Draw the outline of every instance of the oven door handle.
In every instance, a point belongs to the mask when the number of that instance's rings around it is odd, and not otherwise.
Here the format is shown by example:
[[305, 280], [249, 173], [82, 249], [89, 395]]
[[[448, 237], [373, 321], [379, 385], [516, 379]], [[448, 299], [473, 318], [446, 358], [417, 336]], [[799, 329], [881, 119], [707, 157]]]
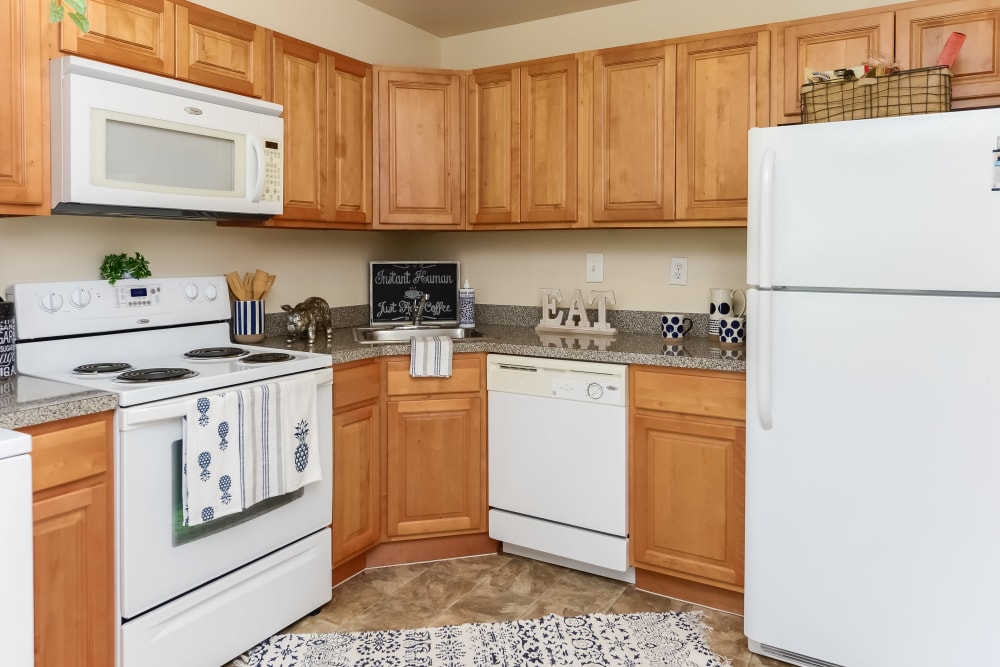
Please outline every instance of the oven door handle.
[[[152, 404], [147, 406], [127, 407], [119, 410], [119, 430], [126, 431], [156, 422], [182, 418], [188, 414], [191, 397]], [[318, 387], [332, 384], [332, 374], [329, 369], [322, 371], [315, 372], [314, 378]]]

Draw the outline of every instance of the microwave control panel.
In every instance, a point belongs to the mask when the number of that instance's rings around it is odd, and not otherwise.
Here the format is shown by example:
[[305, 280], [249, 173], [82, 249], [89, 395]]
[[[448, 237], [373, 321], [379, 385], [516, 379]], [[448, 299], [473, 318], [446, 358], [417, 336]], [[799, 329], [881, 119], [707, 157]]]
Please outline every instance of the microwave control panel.
[[266, 140], [264, 144], [265, 174], [265, 186], [261, 198], [264, 201], [281, 202], [283, 189], [283, 158], [280, 141]]

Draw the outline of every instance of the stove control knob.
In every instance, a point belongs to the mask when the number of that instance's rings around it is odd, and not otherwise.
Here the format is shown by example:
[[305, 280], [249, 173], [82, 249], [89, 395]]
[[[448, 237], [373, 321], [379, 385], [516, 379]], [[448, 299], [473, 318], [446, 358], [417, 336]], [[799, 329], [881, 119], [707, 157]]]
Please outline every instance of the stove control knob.
[[183, 294], [185, 298], [189, 301], [194, 301], [198, 297], [199, 291], [197, 285], [193, 283], [189, 283], [183, 287]]
[[215, 285], [211, 284], [205, 287], [204, 294], [205, 298], [209, 301], [214, 301], [218, 296], [218, 291]]
[[599, 399], [603, 396], [604, 388], [598, 383], [594, 382], [589, 384], [587, 388], [587, 393], [590, 398], [595, 399]]
[[70, 295], [70, 304], [77, 308], [83, 308], [89, 305], [92, 297], [90, 291], [83, 288], [76, 288]]
[[60, 310], [63, 304], [63, 299], [62, 295], [50, 291], [41, 296], [40, 305], [43, 310], [50, 313], [54, 313]]

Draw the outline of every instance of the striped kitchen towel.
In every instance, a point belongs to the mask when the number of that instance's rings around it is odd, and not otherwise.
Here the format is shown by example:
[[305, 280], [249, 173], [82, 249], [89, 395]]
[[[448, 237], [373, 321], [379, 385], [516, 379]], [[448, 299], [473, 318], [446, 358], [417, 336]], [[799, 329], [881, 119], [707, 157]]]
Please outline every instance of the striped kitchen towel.
[[413, 336], [411, 340], [411, 353], [410, 376], [415, 377], [452, 377], [452, 340], [446, 336]]
[[182, 473], [183, 481], [183, 522], [185, 526], [194, 526], [244, 510], [246, 456], [241, 435], [242, 413], [242, 391], [232, 391], [223, 393], [199, 396], [190, 400], [187, 407], [184, 428]]

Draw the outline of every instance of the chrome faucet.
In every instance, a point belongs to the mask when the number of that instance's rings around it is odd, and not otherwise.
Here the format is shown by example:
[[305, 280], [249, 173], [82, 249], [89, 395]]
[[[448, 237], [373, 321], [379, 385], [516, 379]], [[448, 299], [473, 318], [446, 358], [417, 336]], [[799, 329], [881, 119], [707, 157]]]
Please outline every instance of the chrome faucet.
[[412, 325], [417, 326], [421, 324], [427, 304], [429, 300], [429, 294], [423, 293], [421, 296], [413, 300], [412, 304], [413, 320]]

